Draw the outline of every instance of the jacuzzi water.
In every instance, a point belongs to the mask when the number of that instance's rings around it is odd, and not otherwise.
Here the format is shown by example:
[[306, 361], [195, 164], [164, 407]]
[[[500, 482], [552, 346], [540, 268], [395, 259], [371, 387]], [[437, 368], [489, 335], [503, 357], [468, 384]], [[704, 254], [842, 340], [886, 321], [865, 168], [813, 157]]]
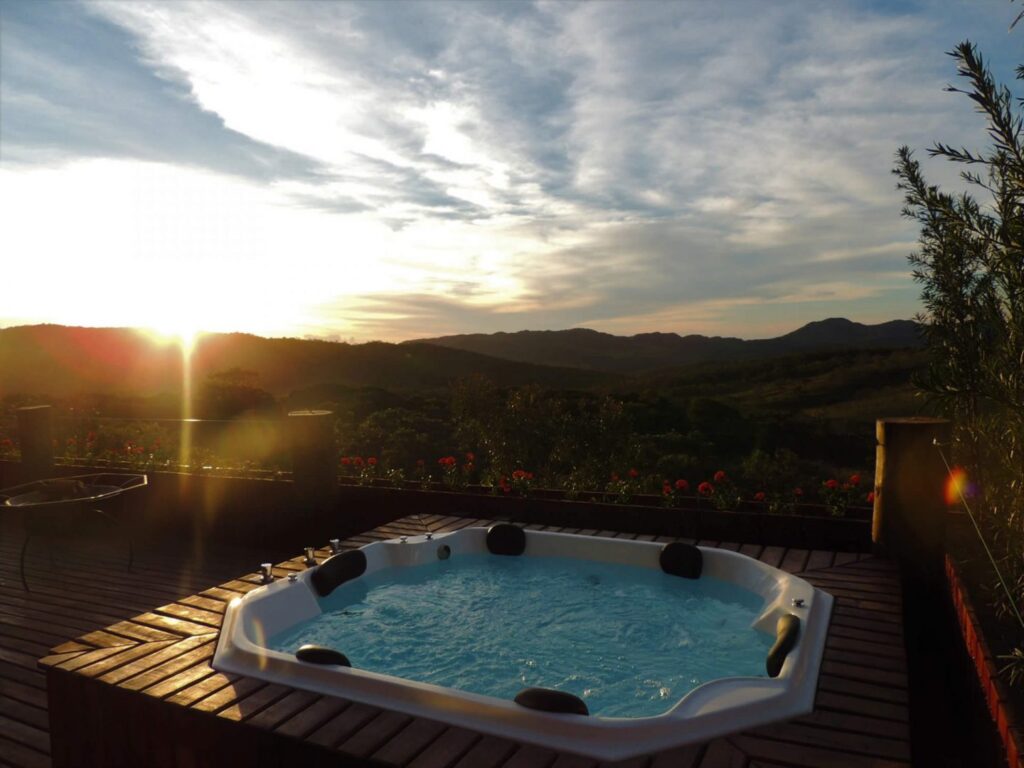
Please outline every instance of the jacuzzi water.
[[526, 686], [554, 688], [581, 696], [594, 716], [639, 718], [661, 714], [702, 683], [723, 677], [765, 677], [765, 655], [775, 638], [750, 627], [765, 605], [762, 596], [713, 578], [681, 579], [653, 569], [556, 557], [502, 557], [469, 553], [415, 567], [382, 569], [342, 586], [321, 601], [322, 614], [269, 639], [268, 647], [291, 654], [305, 642], [335, 648], [347, 655], [356, 668], [510, 700]]

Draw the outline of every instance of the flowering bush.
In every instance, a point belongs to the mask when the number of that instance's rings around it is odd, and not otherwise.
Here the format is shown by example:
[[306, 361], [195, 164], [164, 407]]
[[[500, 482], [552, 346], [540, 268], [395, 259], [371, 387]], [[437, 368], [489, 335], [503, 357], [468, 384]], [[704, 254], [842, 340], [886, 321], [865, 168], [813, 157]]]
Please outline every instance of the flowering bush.
[[626, 473], [626, 477], [622, 477], [616, 472], [612, 472], [609, 481], [606, 485], [605, 492], [611, 496], [612, 503], [621, 504], [630, 504], [635, 496], [642, 491], [639, 471], [631, 467]]
[[710, 499], [715, 509], [724, 510], [735, 508], [741, 500], [736, 488], [724, 470], [717, 470], [713, 475], [713, 482], [703, 481], [698, 487], [698, 493], [703, 497]]
[[15, 442], [12, 438], [6, 437], [0, 439], [0, 457], [7, 458], [16, 458], [19, 452]]
[[465, 461], [461, 464], [455, 456], [451, 455], [437, 459], [442, 472], [442, 481], [447, 488], [455, 490], [466, 488], [472, 478], [475, 470], [475, 455], [471, 452], [467, 452], [464, 457]]
[[666, 506], [675, 507], [681, 506], [684, 500], [689, 494], [690, 490], [690, 486], [687, 480], [680, 478], [671, 484], [667, 479], [663, 481], [662, 494]]
[[535, 477], [533, 473], [520, 468], [513, 471], [511, 475], [511, 488], [524, 497], [528, 496], [533, 486]]
[[861, 483], [861, 475], [853, 474], [844, 483], [832, 477], [823, 482], [822, 497], [831, 515], [839, 517], [845, 516], [848, 508], [859, 495], [859, 487]]

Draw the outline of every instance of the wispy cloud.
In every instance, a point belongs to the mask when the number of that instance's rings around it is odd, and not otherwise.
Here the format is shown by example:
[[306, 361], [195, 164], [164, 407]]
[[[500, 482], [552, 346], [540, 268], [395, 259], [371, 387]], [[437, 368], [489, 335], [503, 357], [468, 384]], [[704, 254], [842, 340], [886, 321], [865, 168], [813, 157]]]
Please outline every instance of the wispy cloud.
[[[176, 261], [160, 239], [167, 230], [216, 231], [213, 249], [201, 237], [175, 236], [179, 248], [203, 251], [213, 272], [227, 276], [245, 262], [262, 265], [256, 293], [270, 298], [282, 285], [273, 268], [315, 277], [291, 287], [277, 332], [396, 338], [459, 331], [588, 325], [621, 331], [713, 329], [747, 336], [807, 319], [814, 311], [878, 321], [915, 312], [915, 292], [905, 267], [915, 231], [902, 220], [889, 169], [899, 143], [923, 147], [935, 139], [970, 142], [980, 135], [968, 105], [941, 90], [952, 74], [944, 52], [966, 33], [995, 45], [998, 61], [1012, 46], [1002, 35], [1009, 13], [1002, 3], [705, 2], [571, 3], [96, 2], [68, 4], [5, 3], [0, 18], [0, 140], [4, 193], [24, 219], [68, 218], [69, 195], [34, 196], [42, 180], [76, 189], [86, 178], [116, 180], [139, 189], [131, 222], [105, 206], [76, 241], [93, 261], [169, 268], [145, 253]], [[22, 269], [62, 264], [59, 238], [16, 239], [17, 227], [0, 235], [0, 248], [33, 256]], [[267, 330], [241, 311], [205, 323]], [[32, 319], [56, 318], [40, 292]], [[216, 227], [220, 207], [232, 212], [233, 227]], [[146, 323], [143, 307], [121, 322]], [[0, 323], [29, 318], [8, 308]], [[936, 179], [952, 181], [950, 168], [935, 168]], [[130, 246], [117, 230], [131, 227]]]

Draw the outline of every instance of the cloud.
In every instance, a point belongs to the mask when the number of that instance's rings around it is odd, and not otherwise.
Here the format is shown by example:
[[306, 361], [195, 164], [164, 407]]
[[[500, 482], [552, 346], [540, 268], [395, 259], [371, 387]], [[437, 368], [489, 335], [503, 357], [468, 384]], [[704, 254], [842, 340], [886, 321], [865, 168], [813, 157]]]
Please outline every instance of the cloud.
[[[480, 330], [591, 325], [622, 330], [690, 330], [688, 322], [748, 335], [784, 320], [792, 306], [880, 319], [913, 314], [916, 294], [904, 265], [915, 238], [914, 224], [902, 220], [890, 170], [897, 145], [926, 146], [934, 139], [974, 145], [981, 134], [969, 104], [942, 91], [953, 74], [944, 52], [966, 32], [995, 48], [997, 62], [1007, 60], [1007, 10], [993, 2], [878, 4], [843, 2], [447, 3], [97, 2], [81, 4], [5, 4], [2, 35], [0, 148], [10, 190], [32, 187], [31, 175], [89, 157], [190, 168], [189, 185], [227, 174], [258, 190], [251, 215], [271, 211], [282, 259], [298, 270], [326, 269], [338, 282], [322, 284], [284, 332], [362, 334], [389, 339], [457, 331], [461, 323]], [[177, 193], [169, 191], [141, 218], [183, 221]], [[145, 175], [173, 191], [183, 177], [169, 171]], [[310, 242], [311, 231], [339, 237], [335, 250]], [[929, 167], [935, 181], [955, 183], [954, 168]], [[265, 258], [266, 251], [240, 235], [230, 243]], [[354, 260], [373, 281], [343, 279]]]
[[318, 161], [227, 129], [218, 115], [193, 108], [180, 84], [164, 80], [139, 61], [133, 47], [133, 37], [119, 26], [90, 15], [73, 3], [44, 4], [16, 2], [4, 4], [0, 66], [0, 109], [2, 113], [2, 157], [5, 167], [20, 164], [35, 166], [88, 157], [120, 157], [167, 161], [260, 180], [288, 177], [315, 177], [320, 170]]

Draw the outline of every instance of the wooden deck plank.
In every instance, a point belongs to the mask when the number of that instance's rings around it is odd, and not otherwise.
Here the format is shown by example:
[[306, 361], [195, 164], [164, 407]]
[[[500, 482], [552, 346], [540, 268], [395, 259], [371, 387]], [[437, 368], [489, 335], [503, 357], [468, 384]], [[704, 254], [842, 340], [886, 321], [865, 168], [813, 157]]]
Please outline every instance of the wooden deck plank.
[[382, 762], [397, 765], [404, 765], [411, 761], [439, 737], [446, 728], [444, 724], [435, 721], [417, 718], [409, 721], [403, 729], [388, 740], [372, 754], [373, 758]]
[[550, 750], [530, 745], [521, 745], [512, 753], [501, 768], [549, 768], [558, 757], [558, 754]]
[[[227, 685], [221, 686], [203, 696], [192, 700], [190, 707], [198, 711], [215, 713], [225, 708], [264, 687], [266, 684], [255, 679], [243, 677], [233, 681]], [[200, 693], [206, 687], [200, 682]]]
[[803, 571], [811, 553], [807, 550], [801, 549], [788, 549], [779, 567], [784, 570], [790, 573], [799, 573]]
[[283, 722], [275, 729], [277, 733], [296, 738], [304, 738], [338, 714], [349, 705], [348, 701], [330, 697], [322, 697], [314, 703]]
[[651, 762], [650, 768], [697, 768], [707, 749], [708, 745], [704, 744], [697, 744], [666, 751], [654, 756]]
[[235, 682], [236, 677], [216, 673], [208, 677], [204, 678], [173, 694], [169, 699], [172, 703], [187, 707]]
[[805, 570], [809, 571], [821, 569], [831, 568], [833, 564], [835, 556], [835, 552], [824, 550], [812, 550], [805, 566]]
[[800, 768], [899, 768], [910, 764], [905, 761], [864, 755], [759, 737], [743, 734], [739, 734], [728, 738], [750, 758], [757, 758]]
[[48, 748], [45, 753], [26, 746], [8, 737], [0, 729], [0, 757], [10, 765], [20, 768], [49, 768], [51, 762]]
[[759, 560], [773, 567], [779, 567], [786, 553], [786, 548], [779, 546], [766, 546], [759, 556]]
[[498, 768], [506, 763], [510, 755], [517, 747], [516, 743], [507, 739], [486, 735], [478, 741], [454, 764], [453, 768]]
[[19, 722], [44, 732], [48, 732], [49, 723], [47, 710], [45, 706], [41, 707], [26, 704], [21, 701], [0, 694], [0, 715]]
[[40, 707], [45, 709], [47, 705], [47, 700], [45, 691], [37, 687], [28, 685], [15, 681], [6, 679], [0, 675], [0, 695], [23, 703], [32, 706]]
[[395, 734], [412, 722], [413, 718], [408, 715], [388, 710], [382, 710], [372, 719], [339, 744], [337, 751], [360, 758], [368, 758], [383, 747]]
[[307, 691], [295, 690], [277, 701], [248, 720], [248, 724], [265, 729], [273, 729], [285, 721], [309, 706], [321, 697], [317, 694]]
[[294, 691], [289, 687], [274, 683], [269, 683], [259, 688], [244, 698], [235, 701], [217, 712], [218, 716], [229, 720], [242, 721], [253, 717], [270, 705]]
[[409, 768], [448, 768], [468, 752], [477, 741], [481, 739], [481, 735], [458, 727], [449, 727], [444, 732], [413, 760], [408, 764]]
[[724, 739], [717, 739], [708, 744], [699, 764], [700, 768], [746, 768], [748, 759], [747, 755], [730, 742]]
[[311, 733], [307, 738], [312, 743], [331, 748], [344, 741], [377, 714], [380, 710], [358, 702], [352, 702], [351, 704]]
[[6, 738], [19, 743], [36, 751], [48, 754], [50, 748], [48, 732], [41, 728], [34, 727], [19, 720], [15, 720], [0, 713], [0, 733]]

